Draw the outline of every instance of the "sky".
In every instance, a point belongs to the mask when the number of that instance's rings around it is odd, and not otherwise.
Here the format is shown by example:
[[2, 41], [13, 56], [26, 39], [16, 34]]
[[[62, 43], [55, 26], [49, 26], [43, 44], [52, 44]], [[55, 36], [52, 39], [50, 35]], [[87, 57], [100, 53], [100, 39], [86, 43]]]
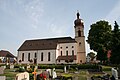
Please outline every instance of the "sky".
[[[61, 37], [66, 37], [70, 36], [70, 37], [74, 38], [74, 21], [76, 18], [76, 14], [78, 10], [80, 14], [80, 18], [84, 20], [84, 30], [85, 38], [87, 41], [88, 34], [90, 29], [90, 25], [100, 20], [107, 20], [113, 27], [114, 25], [114, 21], [117, 21], [118, 24], [120, 24], [120, 0], [0, 0], [0, 50], [7, 50], [9, 51], [16, 56], [18, 48], [20, 47], [25, 40], [36, 39], [50, 38]], [[88, 53], [91, 51], [87, 42], [85, 42], [86, 44], [86, 53]]]

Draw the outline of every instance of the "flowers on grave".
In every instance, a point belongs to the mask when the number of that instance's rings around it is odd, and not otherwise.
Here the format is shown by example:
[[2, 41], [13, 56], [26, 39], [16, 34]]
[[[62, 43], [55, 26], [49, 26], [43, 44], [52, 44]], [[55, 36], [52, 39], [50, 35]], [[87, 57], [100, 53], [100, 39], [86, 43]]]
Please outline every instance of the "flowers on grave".
[[41, 80], [42, 79], [46, 79], [46, 75], [42, 73], [40, 75]]
[[32, 73], [33, 71], [33, 69], [31, 68], [27, 68], [27, 72], [29, 73]]

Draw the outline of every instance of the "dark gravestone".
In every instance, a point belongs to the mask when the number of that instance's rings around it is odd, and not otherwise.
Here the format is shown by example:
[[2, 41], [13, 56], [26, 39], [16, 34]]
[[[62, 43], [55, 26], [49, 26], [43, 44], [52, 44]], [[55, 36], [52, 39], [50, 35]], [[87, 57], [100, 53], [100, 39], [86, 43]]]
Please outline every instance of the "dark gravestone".
[[99, 72], [102, 72], [102, 66], [99, 66]]
[[120, 64], [118, 67], [118, 77], [120, 80]]
[[37, 79], [35, 80], [41, 80], [40, 75], [39, 73], [37, 76]]
[[4, 67], [0, 67], [0, 74], [4, 74], [4, 70], [5, 68]]

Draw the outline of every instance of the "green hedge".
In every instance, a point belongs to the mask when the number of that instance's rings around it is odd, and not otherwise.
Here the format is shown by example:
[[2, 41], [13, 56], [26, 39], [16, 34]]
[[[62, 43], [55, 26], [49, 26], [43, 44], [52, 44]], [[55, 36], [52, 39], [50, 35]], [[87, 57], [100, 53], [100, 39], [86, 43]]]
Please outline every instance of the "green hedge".
[[111, 68], [113, 67], [107, 66], [102, 66], [102, 70], [105, 71], [111, 71]]
[[[64, 67], [65, 65], [68, 70], [69, 68], [72, 69], [76, 70], [83, 69], [99, 69], [99, 66], [95, 64], [74, 64], [70, 65], [62, 64], [56, 64], [58, 65], [54, 64], [45, 65], [41, 64], [41, 66], [39, 63], [38, 68], [39, 69], [49, 69], [47, 68], [51, 69], [55, 68], [56, 69], [64, 69]], [[24, 66], [25, 70], [27, 65], [15, 65], [14, 68], [19, 68], [20, 66]], [[31, 65], [31, 68], [34, 69], [35, 65]]]
[[[98, 65], [94, 65], [82, 64], [78, 65], [76, 64], [72, 64], [74, 65], [71, 65], [70, 64], [70, 68], [75, 69], [99, 69], [99, 66]], [[69, 65], [43, 65], [38, 65], [38, 69], [46, 69], [50, 68], [51, 69], [55, 68], [58, 69], [64, 69], [64, 66], [66, 66], [67, 70], [68, 68], [69, 70]]]
[[52, 68], [60, 69], [64, 69], [64, 65], [38, 65], [38, 69], [49, 69], [47, 68], [54, 69]]

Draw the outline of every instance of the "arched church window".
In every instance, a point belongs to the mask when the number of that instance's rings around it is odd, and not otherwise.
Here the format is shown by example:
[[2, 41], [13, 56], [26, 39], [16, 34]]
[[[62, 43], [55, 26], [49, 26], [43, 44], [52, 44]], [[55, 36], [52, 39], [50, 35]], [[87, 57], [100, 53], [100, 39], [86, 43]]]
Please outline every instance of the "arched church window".
[[74, 48], [74, 46], [71, 47]]
[[22, 53], [22, 61], [24, 61], [24, 53]]
[[80, 63], [82, 63], [82, 60], [80, 60]]
[[43, 61], [43, 51], [41, 54], [41, 61]]
[[48, 52], [48, 61], [50, 61], [50, 52]]
[[66, 56], [68, 56], [68, 51], [66, 51]]
[[30, 53], [28, 53], [28, 61], [30, 61]]
[[79, 29], [78, 33], [78, 37], [81, 37], [81, 31]]
[[61, 57], [62, 55], [62, 50], [61, 52]]
[[72, 56], [74, 56], [74, 50], [72, 50]]
[[79, 47], [81, 44], [81, 42], [79, 42]]
[[36, 52], [34, 57], [37, 58], [37, 54]]

